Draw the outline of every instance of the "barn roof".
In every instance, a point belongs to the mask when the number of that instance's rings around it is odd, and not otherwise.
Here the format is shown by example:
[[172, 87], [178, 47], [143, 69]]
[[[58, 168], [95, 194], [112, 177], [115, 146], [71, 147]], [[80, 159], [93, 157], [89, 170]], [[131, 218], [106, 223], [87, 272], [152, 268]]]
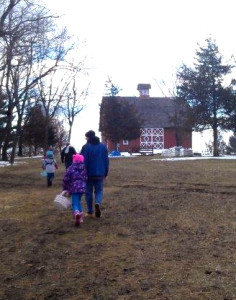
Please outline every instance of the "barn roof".
[[[147, 128], [169, 128], [175, 126], [170, 120], [170, 116], [173, 116], [176, 106], [174, 98], [166, 97], [151, 97], [147, 98], [135, 97], [126, 97], [116, 96], [115, 98], [121, 101], [126, 101], [135, 105], [138, 115], [139, 113], [144, 121], [143, 126]], [[103, 97], [103, 101], [111, 100], [112, 101], [111, 97]]]

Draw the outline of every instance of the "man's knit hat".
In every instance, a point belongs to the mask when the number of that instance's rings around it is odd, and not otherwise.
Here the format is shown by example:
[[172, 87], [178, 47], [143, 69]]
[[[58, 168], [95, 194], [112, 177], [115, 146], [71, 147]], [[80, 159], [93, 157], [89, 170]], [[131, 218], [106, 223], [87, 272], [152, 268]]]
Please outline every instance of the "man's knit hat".
[[84, 161], [84, 156], [79, 154], [74, 154], [73, 157], [73, 163], [83, 163]]
[[90, 131], [86, 132], [85, 136], [89, 138], [91, 138], [95, 137], [95, 132], [92, 130], [88, 130]]

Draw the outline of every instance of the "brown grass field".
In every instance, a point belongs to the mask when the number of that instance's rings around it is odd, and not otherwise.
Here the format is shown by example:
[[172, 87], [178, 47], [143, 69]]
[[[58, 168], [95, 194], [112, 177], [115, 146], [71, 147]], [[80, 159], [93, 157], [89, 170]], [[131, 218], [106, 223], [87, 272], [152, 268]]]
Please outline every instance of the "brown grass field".
[[56, 194], [60, 192], [64, 166], [60, 163], [57, 175], [51, 188], [46, 187], [45, 179], [40, 177], [40, 159], [24, 159], [19, 165], [0, 168], [0, 294], [0, 300], [52, 300], [57, 299], [80, 300], [139, 300], [143, 299], [172, 300], [236, 300], [236, 160], [212, 160], [180, 161], [171, 162], [160, 160], [151, 160], [155, 157], [114, 158], [110, 160], [110, 173], [105, 183], [102, 215], [100, 219], [86, 219], [80, 228], [74, 227], [70, 211], [61, 212], [54, 209], [53, 200]]

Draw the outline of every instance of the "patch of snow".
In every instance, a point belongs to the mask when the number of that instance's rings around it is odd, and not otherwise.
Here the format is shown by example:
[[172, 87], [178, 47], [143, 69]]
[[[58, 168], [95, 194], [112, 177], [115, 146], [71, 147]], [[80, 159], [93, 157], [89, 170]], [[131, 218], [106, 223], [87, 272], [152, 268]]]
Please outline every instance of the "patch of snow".
[[10, 161], [0, 161], [0, 167], [13, 166], [21, 164], [25, 164], [27, 162], [23, 161], [18, 162], [20, 161], [19, 160], [27, 159], [36, 158], [44, 158], [41, 156], [35, 156], [33, 157], [19, 157], [15, 158], [14, 164], [12, 165], [8, 162]]
[[3, 167], [11, 165], [9, 162], [5, 161], [0, 161], [0, 167]]
[[121, 156], [130, 156], [130, 153], [128, 152], [120, 152]]
[[[185, 160], [186, 161], [197, 160], [216, 159], [217, 159], [236, 160], [236, 155], [228, 155], [224, 156], [215, 157], [211, 156], [202, 156], [184, 157], [180, 157], [162, 158], [153, 158], [149, 160], [151, 161], [181, 161]], [[140, 156], [140, 153], [132, 153], [132, 155], [131, 155], [127, 152], [121, 152], [121, 156], [113, 157], [109, 157], [113, 159], [115, 158], [132, 157]], [[0, 167], [2, 167], [11, 166], [11, 164], [9, 162], [5, 161], [0, 161]], [[43, 156], [36, 156], [32, 157], [27, 157], [17, 158], [16, 160], [26, 159], [37, 158], [43, 158]], [[15, 161], [14, 165], [23, 164], [27, 163], [23, 161], [21, 162], [17, 162]]]
[[209, 156], [204, 156], [188, 157], [175, 157], [159, 159], [153, 159], [151, 160], [166, 161], [179, 161], [188, 160], [186, 161], [194, 160], [198, 160], [215, 159], [234, 159], [232, 160], [236, 159], [236, 156], [234, 155], [229, 156], [231, 155], [227, 156], [221, 156], [217, 157]]

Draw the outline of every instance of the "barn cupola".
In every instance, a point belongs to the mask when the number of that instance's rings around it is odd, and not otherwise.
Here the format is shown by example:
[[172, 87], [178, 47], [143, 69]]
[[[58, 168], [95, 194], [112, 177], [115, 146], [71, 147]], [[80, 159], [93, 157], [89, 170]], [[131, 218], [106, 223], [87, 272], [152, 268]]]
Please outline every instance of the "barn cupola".
[[151, 89], [151, 85], [149, 84], [138, 84], [137, 90], [139, 91], [139, 97], [143, 98], [147, 98], [151, 97], [149, 95], [149, 89]]

